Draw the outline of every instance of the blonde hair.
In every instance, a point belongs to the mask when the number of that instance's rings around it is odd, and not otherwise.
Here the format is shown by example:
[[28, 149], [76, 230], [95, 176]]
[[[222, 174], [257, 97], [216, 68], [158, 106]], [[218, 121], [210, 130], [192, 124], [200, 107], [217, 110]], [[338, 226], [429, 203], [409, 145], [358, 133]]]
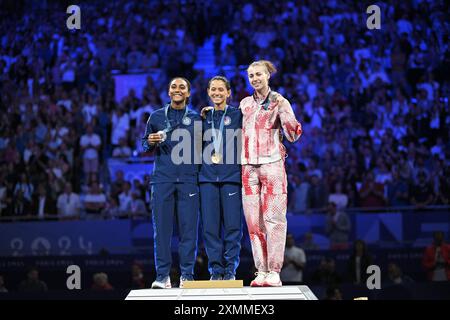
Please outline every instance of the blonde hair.
[[266, 67], [268, 73], [271, 75], [275, 74], [277, 71], [276, 67], [274, 65], [271, 61], [265, 60], [257, 60], [259, 61], [255, 61], [250, 64], [247, 70], [247, 72], [250, 67], [258, 66], [257, 65]]

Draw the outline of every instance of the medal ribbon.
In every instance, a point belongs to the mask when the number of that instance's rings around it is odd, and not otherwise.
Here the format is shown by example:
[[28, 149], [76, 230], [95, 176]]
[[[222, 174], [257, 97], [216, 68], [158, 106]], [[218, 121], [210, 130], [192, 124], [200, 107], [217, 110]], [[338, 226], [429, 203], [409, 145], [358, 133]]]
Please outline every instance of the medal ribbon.
[[[166, 128], [162, 131], [166, 133], [171, 131], [178, 126], [179, 126], [180, 123], [177, 123], [174, 128], [171, 126], [170, 121], [168, 117], [168, 113], [170, 106], [170, 104], [167, 104], [165, 108], [165, 118]], [[186, 116], [187, 116], [188, 110], [187, 106], [185, 106], [185, 111], [181, 121], [181, 123]]]
[[228, 106], [226, 104], [225, 109], [223, 115], [222, 115], [219, 127], [219, 133], [216, 132], [214, 124], [214, 107], [212, 110], [212, 121], [211, 125], [212, 129], [212, 136], [215, 154], [219, 154], [221, 142], [222, 142], [223, 133], [224, 121], [227, 112]]
[[[271, 95], [272, 93], [270, 87], [268, 93], [264, 101], [260, 102], [259, 105], [263, 107], [264, 110], [268, 110], [268, 107], [271, 101], [270, 100]], [[254, 100], [257, 101], [256, 95], [256, 91], [254, 94]]]

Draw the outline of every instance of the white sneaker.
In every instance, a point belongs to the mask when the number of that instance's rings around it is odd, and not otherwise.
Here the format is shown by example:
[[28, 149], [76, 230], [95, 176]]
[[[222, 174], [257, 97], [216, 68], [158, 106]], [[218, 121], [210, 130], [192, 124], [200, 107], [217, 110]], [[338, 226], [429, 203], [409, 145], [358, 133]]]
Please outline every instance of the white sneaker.
[[194, 277], [191, 275], [185, 275], [180, 277], [180, 281], [179, 288], [184, 288], [184, 282], [187, 281], [194, 281]]
[[274, 271], [271, 271], [265, 278], [263, 286], [268, 287], [278, 287], [282, 286], [282, 284], [279, 273]]
[[264, 285], [264, 281], [266, 277], [269, 274], [266, 272], [259, 272], [259, 271], [255, 273], [256, 277], [250, 284], [251, 287], [261, 287]]
[[164, 289], [171, 288], [171, 283], [170, 278], [171, 277], [167, 276], [163, 278], [157, 278], [152, 284], [151, 288], [154, 289]]

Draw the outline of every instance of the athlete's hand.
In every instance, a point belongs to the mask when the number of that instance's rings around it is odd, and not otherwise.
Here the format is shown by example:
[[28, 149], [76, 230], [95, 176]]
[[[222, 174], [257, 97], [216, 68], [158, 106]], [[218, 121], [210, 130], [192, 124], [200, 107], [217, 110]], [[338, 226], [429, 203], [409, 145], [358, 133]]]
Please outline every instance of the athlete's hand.
[[209, 106], [202, 108], [201, 112], [200, 113], [200, 114], [202, 118], [202, 119], [206, 119], [206, 116], [207, 112], [208, 112], [214, 108], [210, 106]]
[[272, 92], [272, 96], [270, 98], [271, 102], [275, 102], [278, 106], [282, 104], [283, 103], [285, 99], [280, 93], [276, 92]]
[[153, 133], [149, 135], [147, 140], [149, 144], [153, 144], [160, 143], [163, 141], [161, 134], [157, 133]]

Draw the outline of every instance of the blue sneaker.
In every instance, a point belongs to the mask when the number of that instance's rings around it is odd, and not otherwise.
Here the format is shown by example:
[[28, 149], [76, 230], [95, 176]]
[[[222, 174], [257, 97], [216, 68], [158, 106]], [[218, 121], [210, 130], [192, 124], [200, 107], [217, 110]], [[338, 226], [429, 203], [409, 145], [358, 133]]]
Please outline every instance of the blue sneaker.
[[180, 281], [179, 288], [183, 288], [184, 287], [183, 284], [184, 286], [184, 281], [194, 281], [194, 279], [193, 275], [183, 275], [180, 277]]
[[224, 280], [221, 278], [223, 278], [221, 274], [213, 273], [211, 276], [210, 280], [215, 281], [220, 280]]
[[231, 273], [226, 273], [223, 278], [223, 280], [235, 280], [235, 275]]

